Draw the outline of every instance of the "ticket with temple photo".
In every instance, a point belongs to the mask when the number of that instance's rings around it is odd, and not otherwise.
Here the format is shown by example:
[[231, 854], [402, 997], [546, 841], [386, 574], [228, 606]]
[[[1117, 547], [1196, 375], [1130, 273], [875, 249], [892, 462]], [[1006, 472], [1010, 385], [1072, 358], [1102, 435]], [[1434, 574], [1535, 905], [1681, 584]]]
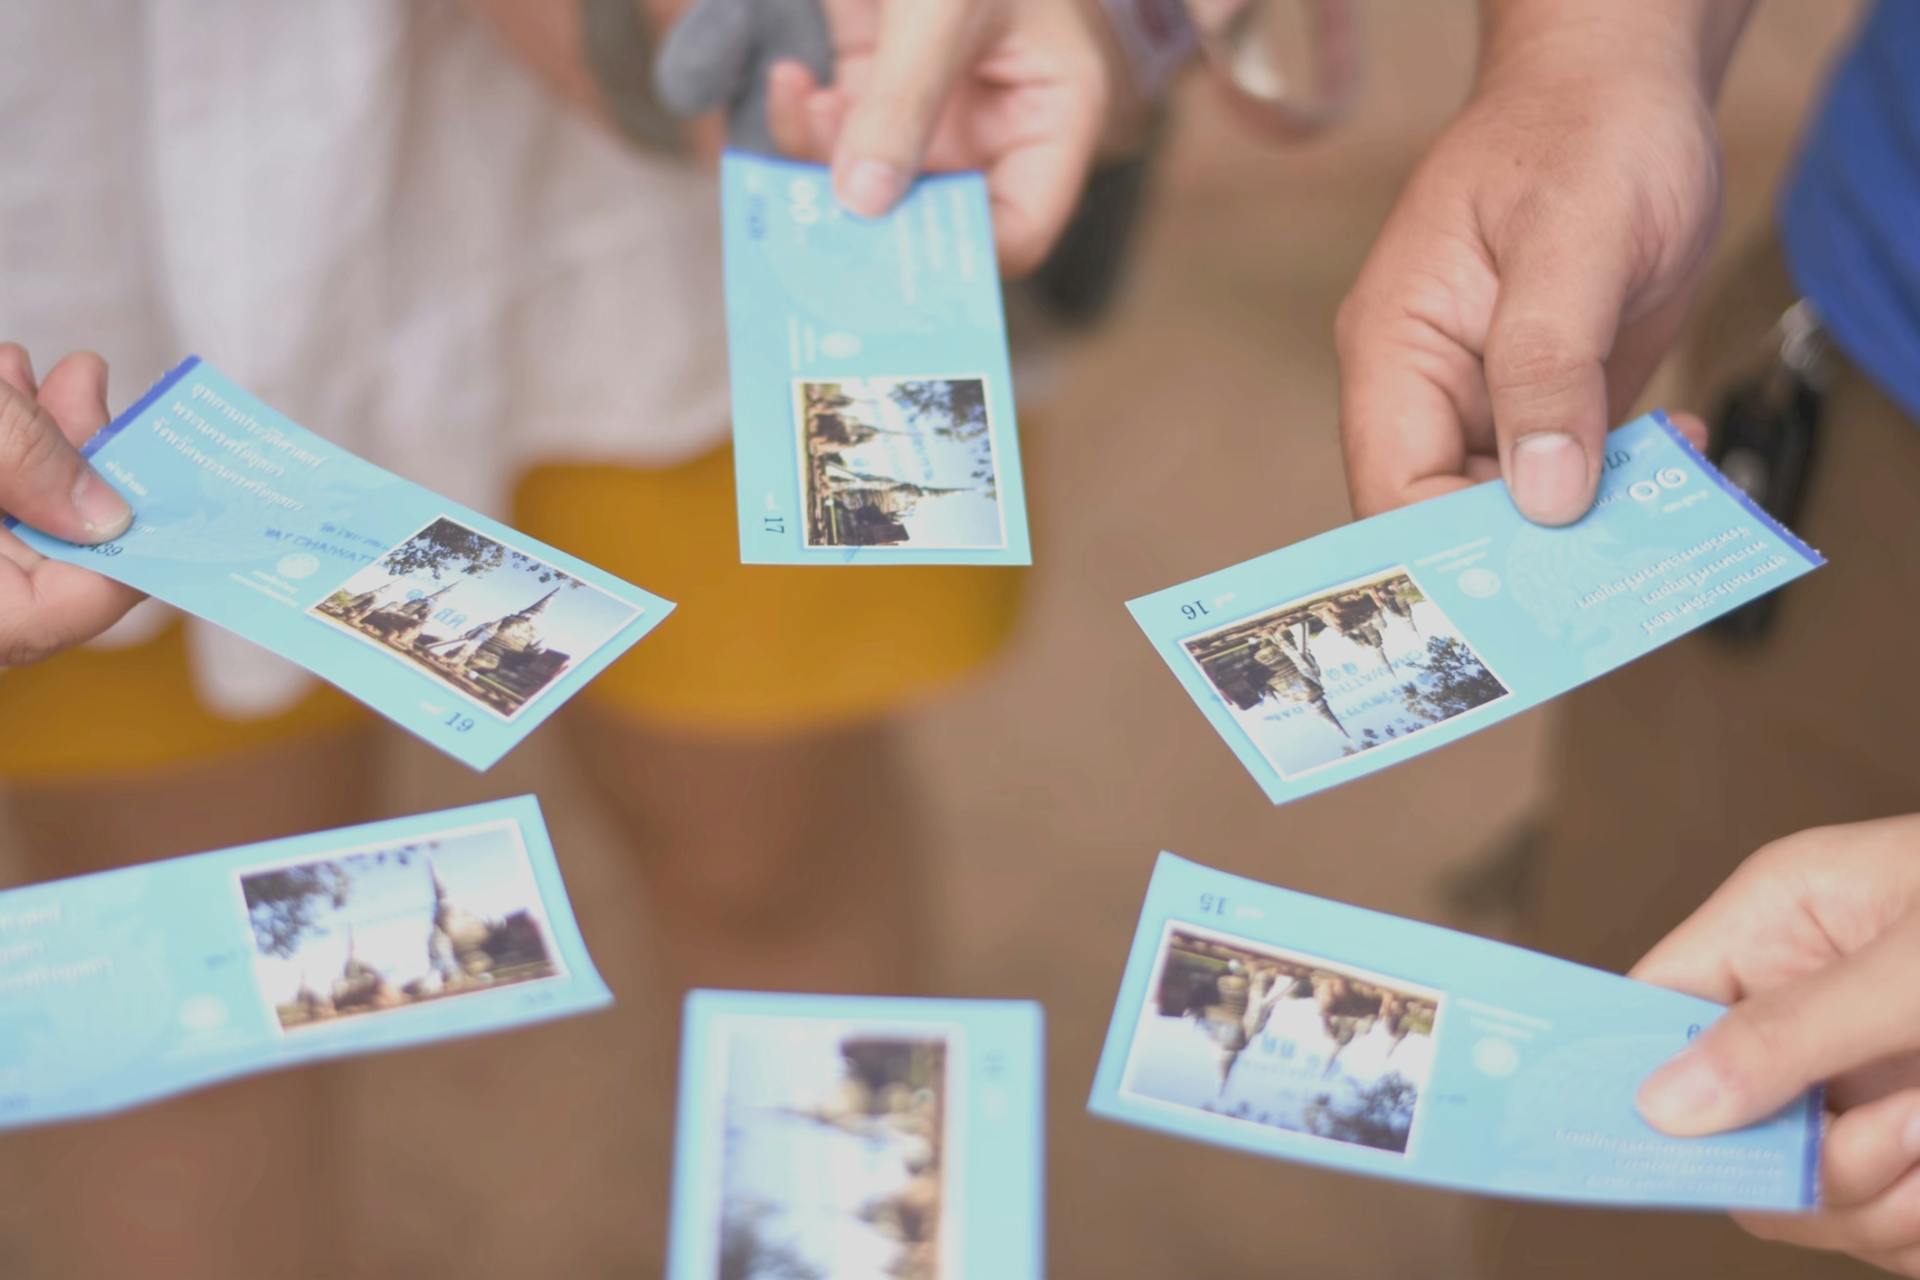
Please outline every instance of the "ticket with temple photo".
[[466, 808], [278, 840], [0, 892], [0, 1129], [106, 1113], [237, 1077], [325, 1059], [498, 1030], [592, 1010], [611, 1002], [575, 924], [538, 805], [530, 796]]
[[1152, 875], [1088, 1105], [1095, 1114], [1182, 1137], [1345, 1171], [1497, 1196], [1619, 1206], [1790, 1211], [1815, 1208], [1822, 1107], [1816, 1090], [1751, 1128], [1706, 1138], [1667, 1138], [1640, 1119], [1634, 1099], [1643, 1080], [1725, 1010], [1710, 1002], [1486, 939], [1276, 888], [1162, 853]]
[[1516, 511], [1503, 484], [1490, 482], [1361, 521], [1130, 602], [1128, 608], [1202, 711], [1275, 803], [1283, 803], [1408, 759], [1554, 698], [1816, 568], [1824, 560], [1730, 483], [1657, 412], [1611, 432], [1595, 507], [1581, 522], [1560, 529], [1533, 525]]
[[798, 995], [698, 990], [688, 997], [684, 1022], [668, 1280], [729, 1280], [733, 1277], [834, 1277], [838, 1280], [959, 1280], [963, 1277], [1036, 1280], [1043, 1275], [1042, 1013], [1031, 1002]]
[[442, 750], [477, 769], [488, 768], [671, 611], [671, 603], [336, 447], [279, 414], [198, 358], [188, 358], [82, 450], [135, 510], [133, 528], [110, 544], [79, 547], [14, 524], [15, 533], [38, 552], [118, 579], [300, 664]]
[[828, 172], [819, 167], [730, 151], [722, 164], [725, 276], [742, 562], [782, 564], [1027, 564], [1030, 556], [1007, 341], [986, 187], [978, 173], [923, 177], [892, 214], [870, 221], [843, 211], [831, 192]]

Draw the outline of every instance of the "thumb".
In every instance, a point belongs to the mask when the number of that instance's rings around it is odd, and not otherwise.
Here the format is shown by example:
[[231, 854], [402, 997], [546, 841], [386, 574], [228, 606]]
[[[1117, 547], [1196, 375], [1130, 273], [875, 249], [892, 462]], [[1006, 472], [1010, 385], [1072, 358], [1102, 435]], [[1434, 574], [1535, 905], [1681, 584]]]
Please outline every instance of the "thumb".
[[1911, 918], [1862, 950], [1807, 977], [1744, 1000], [1703, 1031], [1687, 1049], [1656, 1071], [1642, 1086], [1637, 1104], [1649, 1123], [1672, 1135], [1695, 1136], [1741, 1127], [1771, 1115], [1809, 1087], [1920, 1045], [1920, 996], [1912, 977], [1920, 968], [1920, 923]]
[[953, 87], [974, 52], [972, 37], [983, 8], [970, 0], [892, 0], [882, 9], [868, 81], [849, 111], [833, 159], [835, 195], [847, 209], [863, 217], [878, 217], [894, 207], [910, 187]]
[[[51, 387], [65, 398], [97, 402], [97, 413], [69, 414], [75, 434], [83, 440], [106, 421], [104, 406], [104, 365], [75, 357], [63, 362], [46, 381], [38, 400], [18, 378], [0, 375], [0, 510], [43, 532], [73, 542], [87, 544], [107, 541], [122, 534], [132, 521], [132, 512], [123, 498], [83, 460], [62, 427], [41, 403]], [[76, 380], [86, 375], [91, 385], [83, 390]]]
[[1538, 230], [1500, 262], [1500, 290], [1488, 334], [1484, 368], [1502, 466], [1516, 507], [1530, 520], [1551, 526], [1577, 521], [1592, 506], [1608, 423], [1606, 360], [1618, 331], [1633, 267], [1618, 232], [1570, 219], [1554, 221], [1550, 234]]

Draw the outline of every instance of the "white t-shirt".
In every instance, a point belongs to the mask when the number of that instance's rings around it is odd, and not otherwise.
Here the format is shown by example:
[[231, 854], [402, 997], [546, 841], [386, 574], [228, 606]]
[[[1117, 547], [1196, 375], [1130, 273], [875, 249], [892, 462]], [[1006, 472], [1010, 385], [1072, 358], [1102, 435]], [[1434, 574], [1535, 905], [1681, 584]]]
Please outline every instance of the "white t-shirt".
[[[536, 459], [669, 463], [720, 443], [727, 418], [717, 207], [711, 175], [633, 150], [557, 102], [457, 3], [439, 0], [4, 0], [0, 31], [0, 337], [24, 343], [44, 367], [70, 348], [95, 348], [110, 361], [115, 406], [125, 404], [186, 353], [200, 353], [295, 420], [418, 482], [496, 512], [516, 471]], [[231, 713], [272, 711], [300, 693], [305, 679], [223, 632], [195, 627], [195, 677], [212, 704]]]

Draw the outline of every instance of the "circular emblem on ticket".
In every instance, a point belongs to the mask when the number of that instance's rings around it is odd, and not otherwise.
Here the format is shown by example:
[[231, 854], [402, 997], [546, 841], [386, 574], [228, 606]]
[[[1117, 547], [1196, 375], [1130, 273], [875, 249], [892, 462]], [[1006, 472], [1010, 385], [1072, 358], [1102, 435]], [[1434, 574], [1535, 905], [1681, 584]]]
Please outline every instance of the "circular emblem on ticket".
[[319, 562], [315, 557], [305, 554], [294, 554], [282, 558], [275, 567], [278, 575], [291, 580], [299, 580], [311, 576], [319, 567]]
[[1513, 1074], [1518, 1069], [1519, 1059], [1517, 1051], [1510, 1041], [1493, 1037], [1486, 1037], [1477, 1042], [1472, 1051], [1473, 1064], [1484, 1074], [1496, 1078], [1504, 1078]]
[[1483, 568], [1471, 568], [1460, 574], [1457, 584], [1464, 593], [1475, 598], [1490, 598], [1499, 592], [1502, 586], [1501, 578], [1491, 570]]

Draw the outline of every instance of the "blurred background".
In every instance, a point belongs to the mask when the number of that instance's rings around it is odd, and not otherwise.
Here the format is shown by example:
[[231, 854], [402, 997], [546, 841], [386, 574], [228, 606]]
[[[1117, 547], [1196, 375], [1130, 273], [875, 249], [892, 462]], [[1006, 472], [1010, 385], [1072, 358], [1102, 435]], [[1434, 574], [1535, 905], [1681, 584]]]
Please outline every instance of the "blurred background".
[[[1497, 935], [1523, 882], [1525, 840], [1553, 731], [1549, 709], [1332, 793], [1275, 810], [1195, 710], [1122, 609], [1124, 600], [1324, 530], [1348, 518], [1338, 450], [1332, 315], [1410, 166], [1468, 91], [1475, 45], [1474, 4], [1447, 0], [1370, 6], [1367, 83], [1355, 119], [1326, 140], [1286, 150], [1248, 138], [1200, 83], [1182, 92], [1134, 270], [1110, 323], [1062, 352], [1023, 414], [1037, 560], [1017, 641], [990, 671], [909, 715], [902, 739], [928, 820], [931, 988], [943, 994], [1038, 998], [1049, 1018], [1049, 1274], [1065, 1277], [1470, 1275], [1463, 1198], [1267, 1162], [1092, 1121], [1083, 1106], [1153, 854], [1161, 849], [1294, 888]], [[541, 795], [587, 941], [620, 1002], [610, 1012], [497, 1037], [321, 1067], [329, 1119], [324, 1214], [346, 1273], [361, 1275], [655, 1275], [663, 1257], [680, 996], [648, 945], [650, 909], [641, 880], [559, 753], [532, 745], [478, 777], [391, 733], [384, 812], [405, 813], [524, 791]], [[1806, 102], [1855, 11], [1850, 3], [1763, 5], [1734, 66], [1721, 111], [1727, 155], [1727, 247], [1764, 220]], [[61, 1276], [61, 1232], [85, 1230], [85, 1205], [67, 1223], [25, 1222], [9, 1210], [23, 1165], [0, 1139], [0, 1275]], [[306, 1274], [298, 1257], [261, 1257], [254, 1275]], [[0, 884], [19, 881], [0, 814]], [[234, 1177], [233, 1215], [248, 1214], [245, 1170]], [[164, 1159], [138, 1176], [166, 1178]]]

